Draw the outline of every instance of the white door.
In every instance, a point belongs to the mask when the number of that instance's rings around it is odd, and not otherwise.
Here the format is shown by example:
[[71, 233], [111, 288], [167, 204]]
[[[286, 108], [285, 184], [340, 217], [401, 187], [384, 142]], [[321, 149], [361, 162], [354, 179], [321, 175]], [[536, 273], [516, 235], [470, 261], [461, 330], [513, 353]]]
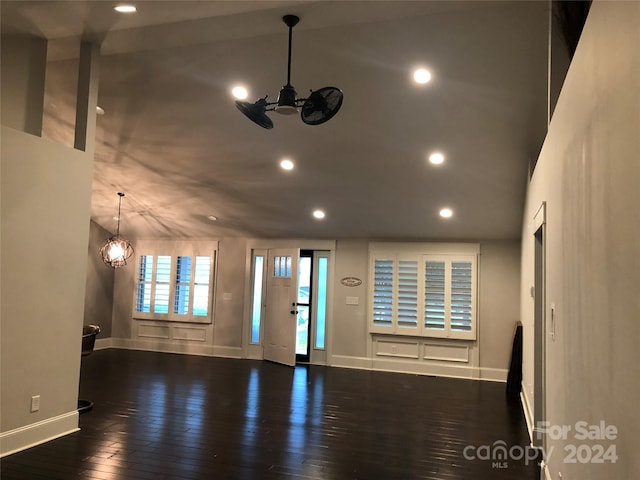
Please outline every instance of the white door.
[[268, 258], [265, 319], [264, 330], [264, 359], [291, 366], [295, 365], [296, 355], [295, 351], [297, 330], [297, 287], [299, 249], [270, 249]]

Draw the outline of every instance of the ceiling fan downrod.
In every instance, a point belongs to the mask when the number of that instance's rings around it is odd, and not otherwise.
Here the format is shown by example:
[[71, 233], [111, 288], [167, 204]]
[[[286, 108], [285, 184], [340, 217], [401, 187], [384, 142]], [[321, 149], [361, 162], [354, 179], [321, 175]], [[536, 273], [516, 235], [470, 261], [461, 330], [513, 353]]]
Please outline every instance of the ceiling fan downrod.
[[283, 86], [279, 93], [277, 104], [274, 110], [279, 114], [288, 115], [296, 114], [298, 111], [296, 101], [296, 92], [290, 81], [291, 75], [292, 45], [292, 34], [293, 28], [299, 21], [299, 17], [295, 15], [285, 15], [283, 18], [284, 23], [288, 26], [289, 30], [288, 41], [288, 53], [287, 76], [287, 82], [285, 86]]

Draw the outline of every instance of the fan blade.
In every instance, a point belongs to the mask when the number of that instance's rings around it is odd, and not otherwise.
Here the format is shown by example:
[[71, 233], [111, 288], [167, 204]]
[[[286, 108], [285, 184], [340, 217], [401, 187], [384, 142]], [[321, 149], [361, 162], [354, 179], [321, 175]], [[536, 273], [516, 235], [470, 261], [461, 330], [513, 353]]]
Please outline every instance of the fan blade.
[[235, 102], [237, 108], [247, 117], [253, 122], [266, 129], [273, 129], [273, 122], [266, 114], [266, 109], [267, 103], [265, 99], [258, 99], [254, 104], [239, 100]]
[[309, 125], [318, 125], [326, 122], [335, 116], [341, 107], [343, 99], [343, 94], [337, 87], [324, 87], [316, 91], [312, 91], [309, 97], [305, 102], [301, 111], [301, 118], [303, 122]]

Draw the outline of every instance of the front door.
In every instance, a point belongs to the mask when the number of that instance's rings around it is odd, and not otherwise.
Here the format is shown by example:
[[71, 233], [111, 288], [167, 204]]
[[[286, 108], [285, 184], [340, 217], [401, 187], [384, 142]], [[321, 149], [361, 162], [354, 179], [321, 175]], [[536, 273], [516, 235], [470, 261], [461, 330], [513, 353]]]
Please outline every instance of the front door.
[[267, 280], [264, 337], [264, 359], [291, 366], [295, 365], [296, 358], [297, 308], [298, 267], [299, 249], [270, 249], [267, 268]]

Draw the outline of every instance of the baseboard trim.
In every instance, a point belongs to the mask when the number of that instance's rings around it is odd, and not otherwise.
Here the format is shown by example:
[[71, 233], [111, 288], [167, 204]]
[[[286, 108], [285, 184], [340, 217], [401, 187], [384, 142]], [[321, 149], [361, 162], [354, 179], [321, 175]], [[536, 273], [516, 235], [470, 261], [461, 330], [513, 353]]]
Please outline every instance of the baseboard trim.
[[125, 339], [119, 338], [112, 341], [109, 348], [118, 348], [132, 350], [152, 351], [154, 352], [184, 354], [204, 356], [213, 356], [231, 358], [243, 358], [242, 347], [215, 346], [173, 341], [160, 341], [156, 339]]
[[221, 346], [213, 345], [213, 356], [223, 357], [230, 358], [235, 358], [239, 359], [243, 358], [243, 351], [241, 347], [235, 347]]
[[78, 419], [79, 415], [77, 409], [73, 411], [54, 417], [8, 431], [0, 434], [0, 458], [47, 442], [60, 437], [79, 431], [78, 424]]
[[[505, 383], [508, 371], [504, 369], [478, 367], [457, 363], [442, 362], [408, 361], [404, 359], [399, 360], [391, 358], [375, 358], [339, 355], [333, 355], [327, 365], [335, 367], [417, 374], [480, 380]], [[217, 346], [167, 341], [155, 339], [133, 339], [111, 338], [100, 344], [100, 348], [120, 348], [124, 349], [221, 357], [240, 359], [244, 358], [242, 347]]]
[[105, 349], [112, 348], [112, 339], [113, 338], [110, 337], [106, 338], [96, 339], [95, 343], [94, 350], [100, 350]]
[[372, 368], [372, 358], [362, 357], [347, 356], [337, 355], [333, 355], [330, 362], [330, 366], [335, 367], [349, 368], [371, 370]]
[[522, 383], [520, 396], [521, 398], [521, 402], [523, 409], [530, 441], [531, 445], [533, 445], [534, 426], [533, 415], [530, 402], [526, 392], [525, 385]]
[[492, 381], [502, 383], [507, 383], [508, 371], [509, 370], [505, 369], [480, 367], [480, 379], [488, 381]]

